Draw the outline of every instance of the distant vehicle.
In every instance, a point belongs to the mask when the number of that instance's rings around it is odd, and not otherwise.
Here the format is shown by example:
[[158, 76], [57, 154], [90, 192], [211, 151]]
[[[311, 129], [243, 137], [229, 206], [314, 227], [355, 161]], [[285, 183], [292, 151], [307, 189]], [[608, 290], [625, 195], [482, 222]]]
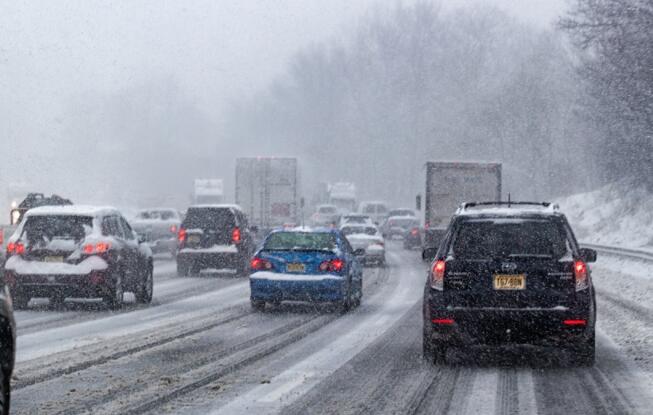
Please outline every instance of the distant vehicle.
[[460, 204], [464, 202], [487, 201], [501, 201], [501, 164], [497, 163], [443, 162], [426, 162], [426, 182], [424, 202], [424, 248], [436, 248], [444, 236], [450, 219]]
[[345, 225], [341, 227], [341, 231], [355, 251], [359, 249], [364, 250], [363, 260], [365, 264], [376, 264], [380, 266], [384, 266], [386, 262], [385, 251], [385, 242], [383, 237], [377, 227], [368, 225]]
[[154, 208], [152, 209], [144, 209], [137, 212], [135, 216], [130, 222], [134, 230], [138, 233], [139, 237], [143, 242], [148, 244], [154, 253], [169, 253], [176, 256], [177, 246], [177, 236], [181, 223], [181, 216], [177, 210], [170, 208]]
[[366, 201], [360, 203], [359, 209], [359, 213], [365, 214], [370, 216], [375, 225], [380, 225], [384, 221], [388, 213], [387, 205], [385, 202], [375, 201]]
[[311, 220], [313, 226], [334, 226], [338, 223], [339, 215], [337, 207], [333, 205], [320, 205], [316, 207], [316, 212], [312, 215]]
[[195, 179], [194, 183], [193, 204], [218, 204], [224, 202], [224, 188], [223, 179]]
[[407, 208], [399, 208], [395, 209], [391, 209], [386, 216], [391, 217], [406, 217], [404, 216], [412, 217], [416, 217], [415, 211], [413, 209]]
[[353, 213], [349, 213], [351, 214], [341, 215], [339, 222], [339, 227], [349, 224], [356, 225], [366, 225], [375, 226], [370, 216], [365, 214]]
[[254, 157], [256, 158], [237, 158], [236, 163], [236, 177], [235, 196], [236, 204], [242, 207], [242, 211], [246, 214], [251, 224], [255, 225], [263, 234], [274, 228], [284, 226], [294, 226], [299, 223], [298, 210], [298, 161], [294, 158]]
[[15, 309], [25, 309], [32, 297], [45, 297], [55, 304], [61, 304], [68, 297], [102, 298], [112, 308], [120, 308], [123, 303], [123, 292], [132, 291], [138, 303], [148, 303], [152, 300], [153, 284], [153, 265], [151, 251], [146, 245], [139, 243], [130, 225], [116, 209], [107, 207], [75, 206], [45, 206], [31, 209], [25, 214], [24, 219], [7, 243], [7, 260], [5, 266], [5, 281], [12, 293], [13, 302]]
[[403, 238], [403, 249], [409, 249], [422, 248], [422, 241], [423, 229], [418, 223], [406, 231]]
[[416, 217], [410, 216], [391, 216], [387, 218], [380, 228], [381, 231], [384, 237], [390, 239], [397, 237], [403, 238], [409, 230], [419, 226], [419, 221]]
[[36, 207], [47, 206], [59, 206], [72, 205], [71, 201], [54, 194], [48, 197], [41, 193], [29, 193], [25, 199], [19, 203], [17, 207], [12, 209], [10, 215], [10, 225], [17, 225], [21, 222], [24, 215], [28, 210]]
[[212, 269], [230, 269], [235, 271], [237, 275], [244, 276], [248, 274], [250, 256], [254, 249], [253, 237], [246, 216], [237, 205], [199, 205], [189, 207], [178, 233], [177, 270], [179, 276], [197, 275], [201, 270]]
[[577, 365], [593, 365], [595, 357], [595, 333], [596, 313], [595, 294], [588, 263], [596, 261], [596, 251], [580, 248], [564, 215], [548, 203], [490, 203], [469, 203], [460, 208], [452, 219], [445, 238], [439, 249], [431, 248], [435, 253], [425, 252], [425, 256], [434, 257], [426, 284], [423, 311], [424, 334], [423, 341], [424, 356], [430, 360], [445, 361], [448, 348], [478, 345], [528, 344], [557, 347], [568, 351]]
[[329, 196], [329, 204], [336, 206], [340, 214], [345, 214], [356, 211], [356, 187], [354, 183], [344, 182], [335, 182], [337, 183], [330, 184], [328, 188]]
[[363, 255], [363, 250], [354, 251], [341, 233], [335, 229], [312, 230], [304, 228], [293, 230], [280, 230], [271, 232], [251, 260], [251, 269], [250, 282], [252, 307], [256, 310], [264, 310], [267, 303], [279, 304], [285, 301], [336, 302], [346, 311], [360, 304], [363, 293], [362, 279], [363, 272], [356, 255]]
[[16, 329], [11, 298], [8, 288], [3, 282], [0, 286], [0, 414], [9, 414], [10, 410], [10, 381], [14, 368], [15, 361], [16, 337]]

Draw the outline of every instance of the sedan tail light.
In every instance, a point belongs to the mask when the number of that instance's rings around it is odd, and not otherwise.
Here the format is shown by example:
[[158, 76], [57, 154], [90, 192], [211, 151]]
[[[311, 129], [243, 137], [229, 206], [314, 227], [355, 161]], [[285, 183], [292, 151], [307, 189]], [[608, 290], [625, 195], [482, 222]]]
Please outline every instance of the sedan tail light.
[[111, 244], [107, 242], [98, 242], [100, 243], [93, 244], [89, 243], [84, 245], [82, 249], [83, 253], [89, 255], [100, 254], [105, 253], [109, 251], [111, 247]]
[[340, 273], [344, 269], [345, 263], [343, 260], [337, 258], [327, 261], [323, 261], [319, 266], [319, 270], [322, 272], [331, 272]]
[[444, 284], [444, 279], [446, 268], [446, 262], [441, 259], [434, 262], [431, 271], [431, 288], [442, 291]]
[[7, 256], [16, 255], [23, 255], [25, 252], [25, 246], [23, 243], [19, 242], [13, 243], [15, 242], [12, 242], [8, 243], [6, 248]]
[[239, 228], [237, 227], [233, 229], [232, 234], [232, 242], [235, 244], [239, 244], [241, 241], [241, 232]]
[[186, 229], [182, 228], [180, 228], [178, 234], [178, 240], [179, 244], [183, 244], [185, 241], [187, 236], [187, 232]]
[[587, 266], [585, 262], [580, 260], [574, 261], [574, 267], [575, 285], [576, 291], [580, 291], [589, 288], [588, 271]]
[[261, 271], [272, 270], [273, 268], [272, 263], [268, 260], [256, 257], [253, 257], [250, 262], [250, 266], [251, 270], [256, 271]]

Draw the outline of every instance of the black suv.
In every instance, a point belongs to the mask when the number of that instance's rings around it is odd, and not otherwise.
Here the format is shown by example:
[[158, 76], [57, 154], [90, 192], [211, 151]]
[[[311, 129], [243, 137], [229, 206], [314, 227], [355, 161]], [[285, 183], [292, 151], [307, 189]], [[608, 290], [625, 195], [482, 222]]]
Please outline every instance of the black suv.
[[238, 275], [244, 276], [248, 274], [250, 257], [254, 250], [252, 234], [248, 225], [246, 215], [236, 205], [201, 205], [189, 207], [178, 234], [177, 270], [180, 277], [198, 273], [203, 269], [234, 269]]
[[566, 348], [577, 365], [593, 365], [595, 353], [595, 325], [596, 315], [595, 296], [588, 263], [596, 261], [596, 251], [580, 248], [565, 216], [549, 203], [464, 203], [453, 217], [439, 249], [426, 249], [422, 255], [432, 260], [424, 292], [423, 313], [423, 352], [426, 359], [445, 362], [447, 348], [477, 345], [531, 344]]

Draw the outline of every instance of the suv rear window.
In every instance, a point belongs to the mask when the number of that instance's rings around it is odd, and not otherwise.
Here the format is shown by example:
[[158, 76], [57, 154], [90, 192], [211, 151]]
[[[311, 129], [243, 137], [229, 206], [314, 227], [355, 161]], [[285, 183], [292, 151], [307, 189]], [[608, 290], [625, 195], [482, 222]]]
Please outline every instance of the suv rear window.
[[266, 250], [322, 250], [331, 251], [336, 248], [336, 240], [335, 235], [328, 233], [291, 232], [278, 232], [270, 235], [266, 240], [263, 248]]
[[564, 226], [557, 221], [545, 219], [475, 219], [462, 222], [455, 233], [448, 253], [458, 258], [475, 259], [481, 260], [486, 259], [528, 257], [538, 257], [554, 259], [560, 259], [571, 251]]
[[233, 228], [236, 224], [233, 212], [227, 208], [189, 208], [187, 215], [183, 223], [183, 227], [187, 229], [212, 229], [214, 230], [229, 229]]
[[337, 209], [335, 207], [331, 206], [324, 206], [319, 208], [319, 213], [330, 214], [336, 213], [337, 211]]
[[46, 243], [56, 239], [63, 240], [71, 240], [79, 242], [92, 232], [92, 217], [82, 216], [74, 216], [55, 215], [51, 216], [31, 216], [27, 218], [23, 228], [22, 234], [31, 245], [38, 245]]

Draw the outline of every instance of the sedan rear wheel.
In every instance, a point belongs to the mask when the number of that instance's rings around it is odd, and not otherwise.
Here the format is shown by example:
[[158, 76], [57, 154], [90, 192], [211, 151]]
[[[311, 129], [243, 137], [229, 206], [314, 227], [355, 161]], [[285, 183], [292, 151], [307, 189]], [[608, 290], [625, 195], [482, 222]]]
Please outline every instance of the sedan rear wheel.
[[116, 278], [110, 294], [106, 298], [105, 300], [108, 306], [113, 310], [117, 310], [123, 307], [123, 303], [124, 291], [123, 286], [122, 275], [119, 274]]
[[153, 267], [150, 265], [143, 278], [143, 280], [135, 293], [136, 301], [142, 304], [148, 304], [152, 301], [153, 293]]

